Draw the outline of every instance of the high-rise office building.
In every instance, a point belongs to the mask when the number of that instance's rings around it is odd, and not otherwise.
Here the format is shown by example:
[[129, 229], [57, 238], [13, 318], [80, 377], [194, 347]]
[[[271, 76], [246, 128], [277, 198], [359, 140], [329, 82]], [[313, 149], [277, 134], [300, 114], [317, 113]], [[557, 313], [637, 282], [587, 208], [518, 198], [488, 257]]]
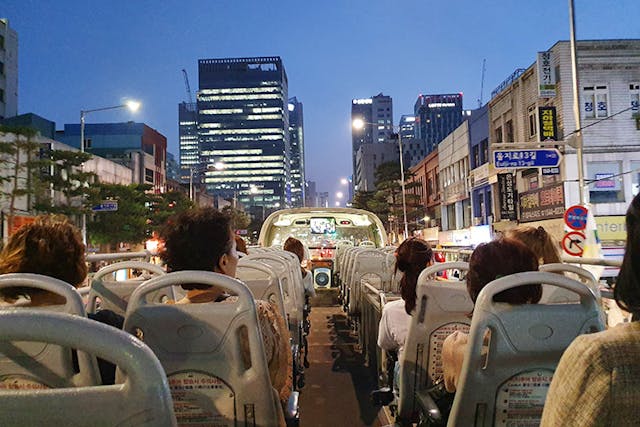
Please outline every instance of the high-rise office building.
[[442, 140], [461, 124], [464, 118], [462, 107], [462, 93], [454, 94], [426, 95], [419, 95], [414, 107], [416, 138], [424, 142], [425, 156], [435, 150], [438, 144]]
[[195, 171], [198, 167], [199, 159], [198, 132], [197, 121], [197, 112], [195, 103], [191, 103], [181, 102], [178, 107], [179, 129], [179, 150], [180, 180], [183, 182], [188, 182], [194, 178]]
[[288, 206], [290, 202], [290, 175], [288, 85], [287, 76], [280, 57], [256, 57], [252, 58], [199, 59], [199, 90], [197, 94], [197, 118], [199, 153], [198, 167], [202, 169], [202, 178], [208, 191], [216, 195], [234, 199], [247, 207], [255, 215], [263, 215], [272, 209]]
[[289, 116], [290, 159], [291, 193], [291, 207], [300, 207], [305, 206], [305, 160], [304, 137], [303, 110], [303, 104], [294, 97], [289, 100], [288, 108]]
[[352, 167], [353, 175], [355, 180], [354, 184], [358, 189], [356, 159], [356, 155], [361, 145], [372, 143], [384, 143], [388, 141], [390, 136], [393, 132], [393, 113], [392, 98], [381, 93], [373, 97], [361, 99], [352, 99], [351, 117], [352, 123], [360, 119], [364, 125], [362, 128], [352, 127]]
[[18, 112], [18, 37], [16, 32], [9, 25], [8, 19], [0, 18], [0, 119], [16, 116]]
[[402, 115], [399, 124], [399, 130], [402, 140], [404, 168], [412, 167], [419, 163], [426, 155], [424, 145], [420, 140], [415, 138], [415, 116], [411, 115]]

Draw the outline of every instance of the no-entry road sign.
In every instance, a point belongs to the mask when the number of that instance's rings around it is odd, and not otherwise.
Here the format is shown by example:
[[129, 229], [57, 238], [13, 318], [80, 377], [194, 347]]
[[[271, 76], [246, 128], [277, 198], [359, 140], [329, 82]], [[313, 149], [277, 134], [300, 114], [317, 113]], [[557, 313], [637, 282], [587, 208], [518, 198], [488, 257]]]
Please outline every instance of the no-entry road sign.
[[562, 241], [562, 245], [563, 249], [568, 255], [578, 257], [583, 255], [586, 237], [585, 234], [579, 231], [572, 231], [567, 233], [564, 237]]

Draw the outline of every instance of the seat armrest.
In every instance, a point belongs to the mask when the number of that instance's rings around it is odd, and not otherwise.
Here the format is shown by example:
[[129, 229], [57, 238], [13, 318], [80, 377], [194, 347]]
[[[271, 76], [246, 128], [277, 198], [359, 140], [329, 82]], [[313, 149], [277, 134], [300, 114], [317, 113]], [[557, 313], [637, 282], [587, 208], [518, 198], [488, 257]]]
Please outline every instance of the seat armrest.
[[429, 393], [425, 390], [426, 391], [419, 391], [415, 393], [415, 400], [422, 410], [424, 416], [428, 418], [432, 423], [440, 423], [442, 420], [442, 415], [439, 408]]
[[287, 427], [293, 427], [299, 425], [299, 391], [293, 391], [290, 396], [285, 409], [285, 419]]

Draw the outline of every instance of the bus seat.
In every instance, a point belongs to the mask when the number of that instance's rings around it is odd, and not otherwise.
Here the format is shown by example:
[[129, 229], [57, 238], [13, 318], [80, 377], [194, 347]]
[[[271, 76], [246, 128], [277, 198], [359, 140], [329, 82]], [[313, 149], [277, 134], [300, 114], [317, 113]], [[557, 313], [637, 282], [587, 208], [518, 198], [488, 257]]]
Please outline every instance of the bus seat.
[[442, 345], [446, 337], [457, 330], [468, 332], [471, 321], [467, 315], [473, 310], [473, 303], [469, 295], [464, 281], [437, 279], [437, 273], [453, 269], [467, 272], [469, 267], [465, 261], [437, 263], [423, 270], [418, 279], [416, 306], [416, 311], [412, 317], [403, 353], [400, 359], [400, 377], [398, 407], [398, 419], [409, 422], [421, 408], [426, 414], [428, 408], [421, 407], [421, 403], [426, 401], [427, 389], [442, 378]]
[[[179, 423], [189, 424], [197, 420], [200, 425], [247, 425], [274, 426], [284, 417], [277, 393], [271, 385], [253, 296], [248, 288], [240, 281], [218, 273], [199, 271], [180, 271], [170, 273], [150, 280], [138, 287], [131, 296], [125, 320], [125, 330], [143, 338], [144, 342], [152, 348], [160, 361], [167, 375], [174, 402], [175, 413]], [[156, 303], [149, 297], [157, 290], [183, 283], [199, 283], [224, 288], [238, 297], [230, 302], [171, 305]], [[248, 341], [250, 353], [249, 360], [244, 358], [241, 349], [243, 336]]]
[[[123, 270], [131, 270], [135, 269], [149, 272], [154, 276], [166, 274], [164, 269], [158, 265], [153, 264], [141, 261], [122, 261], [105, 266], [96, 272], [92, 279], [87, 307], [87, 313], [93, 313], [102, 309], [106, 309], [111, 310], [120, 315], [124, 316], [126, 310], [128, 299], [135, 288], [149, 278], [133, 279], [121, 281], [112, 280], [112, 276], [116, 271]], [[175, 300], [175, 295], [173, 289], [169, 288], [164, 290], [162, 295], [158, 295], [157, 298], [165, 298]]]
[[[87, 386], [100, 384], [100, 376], [96, 358], [83, 352], [75, 352], [71, 349], [58, 346], [46, 341], [40, 342], [10, 342], [4, 341], [0, 347], [0, 384], [11, 384], [19, 388], [21, 383], [25, 387], [36, 386], [46, 388]], [[86, 317], [82, 299], [74, 287], [63, 281], [47, 276], [28, 273], [12, 273], [0, 275], [0, 289], [5, 289], [13, 287], [24, 287], [40, 289], [63, 296], [66, 300], [64, 305], [52, 305], [37, 307], [3, 307], [0, 311], [11, 310], [29, 310], [33, 312], [55, 312], [73, 315], [80, 317]], [[77, 367], [74, 359], [74, 352], [77, 356]]]
[[[601, 298], [600, 292], [597, 281], [591, 272], [575, 265], [562, 263], [552, 263], [540, 265], [539, 270], [542, 271], [557, 273], [571, 273], [570, 278], [574, 278], [590, 288], [594, 292], [599, 302]], [[563, 288], [547, 285], [543, 285], [543, 294], [540, 303], [555, 303], [578, 302], [580, 296]]]
[[0, 426], [50, 425], [69, 426], [101, 425], [138, 426], [176, 426], [168, 384], [160, 363], [149, 348], [134, 337], [109, 326], [79, 316], [29, 309], [0, 310], [0, 339], [3, 343], [19, 341], [45, 342], [68, 348], [75, 348], [116, 363], [126, 374], [126, 381], [122, 384], [104, 386], [90, 385], [80, 388], [70, 387], [43, 389], [34, 385], [28, 389], [0, 388]]
[[360, 251], [354, 255], [351, 274], [349, 280], [350, 291], [349, 314], [356, 315], [360, 313], [361, 297], [361, 291], [363, 278], [367, 275], [373, 274], [378, 275], [381, 279], [381, 283], [380, 288], [382, 288], [382, 280], [387, 281], [386, 272], [386, 255], [378, 249], [368, 248]]
[[267, 264], [250, 259], [242, 258], [237, 265], [236, 278], [242, 281], [250, 290], [256, 299], [260, 299], [271, 302], [278, 307], [282, 316], [286, 319], [286, 313], [280, 280], [273, 270]]
[[[604, 330], [603, 316], [595, 296], [591, 289], [576, 281], [555, 273], [543, 272], [527, 272], [510, 275], [496, 280], [484, 286], [477, 299], [472, 319], [468, 343], [453, 405], [447, 426], [525, 425], [537, 425], [541, 417], [547, 391], [558, 362], [563, 352], [577, 335]], [[578, 303], [554, 304], [535, 304], [513, 305], [493, 301], [493, 297], [504, 290], [523, 285], [543, 283], [563, 288], [581, 295]]]

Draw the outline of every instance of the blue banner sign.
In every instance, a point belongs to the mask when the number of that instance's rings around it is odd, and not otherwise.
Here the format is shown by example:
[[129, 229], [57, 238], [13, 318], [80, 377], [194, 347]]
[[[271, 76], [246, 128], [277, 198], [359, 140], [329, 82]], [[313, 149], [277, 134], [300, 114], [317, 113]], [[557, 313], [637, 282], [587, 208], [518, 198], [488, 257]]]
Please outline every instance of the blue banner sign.
[[118, 202], [115, 200], [106, 200], [99, 204], [92, 207], [92, 211], [95, 212], [104, 212], [117, 211], [118, 209]]
[[546, 149], [507, 150], [497, 150], [493, 152], [494, 158], [494, 164], [496, 168], [501, 169], [548, 167], [555, 167], [559, 166], [561, 158], [560, 152], [554, 148]]

